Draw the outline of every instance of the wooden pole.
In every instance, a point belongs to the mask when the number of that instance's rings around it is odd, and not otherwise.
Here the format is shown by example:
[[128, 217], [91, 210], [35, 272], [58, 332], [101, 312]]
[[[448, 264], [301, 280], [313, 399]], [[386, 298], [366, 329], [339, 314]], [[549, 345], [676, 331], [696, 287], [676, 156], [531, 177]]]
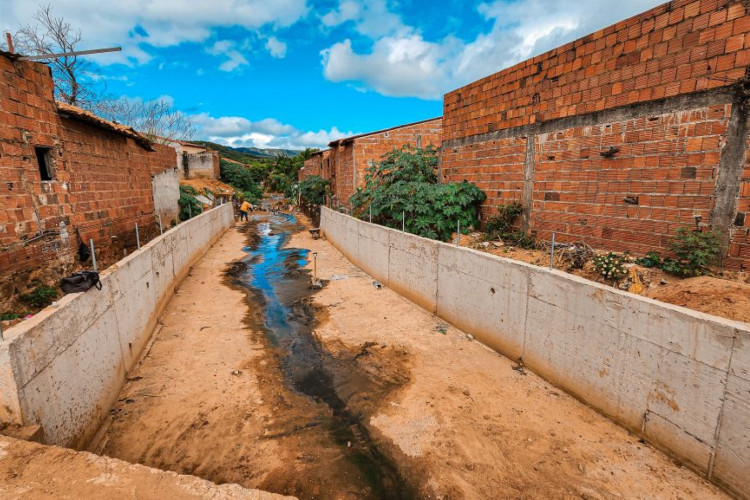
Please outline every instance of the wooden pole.
[[40, 60], [64, 57], [95, 54], [121, 51], [122, 47], [113, 47], [111, 48], [107, 48], [88, 50], [69, 52], [46, 54], [31, 56], [23, 56], [19, 58], [19, 60], [26, 61]]

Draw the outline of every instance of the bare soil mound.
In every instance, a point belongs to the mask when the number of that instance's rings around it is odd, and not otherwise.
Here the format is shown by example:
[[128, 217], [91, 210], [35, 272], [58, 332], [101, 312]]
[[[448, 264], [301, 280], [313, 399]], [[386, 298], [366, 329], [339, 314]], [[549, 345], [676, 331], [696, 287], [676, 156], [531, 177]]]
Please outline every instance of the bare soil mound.
[[650, 289], [645, 295], [651, 298], [726, 318], [750, 323], [750, 285], [738, 282], [705, 276], [701, 277], [691, 278]]

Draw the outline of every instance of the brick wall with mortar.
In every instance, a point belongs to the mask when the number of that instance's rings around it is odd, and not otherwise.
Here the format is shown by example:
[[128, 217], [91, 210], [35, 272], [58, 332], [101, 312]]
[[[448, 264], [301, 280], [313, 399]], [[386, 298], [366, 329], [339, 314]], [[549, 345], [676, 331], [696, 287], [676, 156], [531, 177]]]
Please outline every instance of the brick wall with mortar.
[[299, 170], [298, 180], [302, 181], [309, 177], [317, 175], [318, 176], [323, 176], [325, 175], [330, 176], [330, 156], [331, 150], [324, 150], [315, 153], [304, 162], [304, 168]]
[[730, 268], [750, 267], [749, 221], [744, 222], [750, 190], [747, 158], [747, 69], [750, 62], [750, 13], [744, 2], [728, 0], [675, 0], [446, 94], [444, 102], [442, 174], [445, 181], [471, 180], [488, 193], [483, 215], [493, 214], [497, 205], [519, 200], [525, 207], [524, 225], [546, 240], [555, 232], [562, 241], [583, 240], [597, 247], [641, 253], [663, 249], [679, 226], [694, 225], [697, 215], [702, 226], [719, 228], [727, 237], [728, 253], [723, 263]]
[[332, 191], [336, 197], [333, 205], [347, 207], [349, 198], [353, 195], [356, 189], [363, 186], [367, 168], [372, 165], [378, 163], [385, 154], [395, 149], [399, 149], [404, 146], [417, 147], [426, 147], [431, 145], [439, 148], [442, 141], [442, 118], [437, 118], [343, 139], [330, 143], [331, 172], [329, 177]]
[[[175, 165], [174, 149], [154, 144], [155, 151], [149, 152], [131, 138], [58, 113], [53, 96], [53, 86], [49, 69], [45, 64], [18, 61], [3, 52], [0, 57], [0, 193], [3, 208], [0, 212], [0, 305], [8, 306], [14, 293], [26, 290], [35, 279], [50, 284], [81, 266], [76, 256], [78, 229], [85, 240], [94, 239], [100, 267], [121, 259], [124, 250], [135, 248], [134, 223], [140, 223], [142, 242], [159, 233], [155, 223], [151, 177]], [[53, 179], [43, 182], [37, 160], [38, 147], [48, 148], [47, 159]]]

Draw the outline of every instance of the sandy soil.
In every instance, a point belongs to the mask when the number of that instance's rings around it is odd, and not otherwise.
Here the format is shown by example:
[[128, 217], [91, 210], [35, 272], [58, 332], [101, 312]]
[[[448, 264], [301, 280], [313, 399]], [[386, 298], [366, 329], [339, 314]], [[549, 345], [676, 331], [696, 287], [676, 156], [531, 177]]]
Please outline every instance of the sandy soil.
[[665, 302], [698, 310], [707, 313], [750, 323], [750, 284], [719, 279], [707, 276], [702, 276], [678, 281], [647, 290], [644, 295]]
[[235, 190], [231, 186], [215, 179], [205, 178], [196, 178], [192, 179], [181, 179], [179, 184], [194, 187], [200, 194], [205, 188], [215, 193], [227, 193], [232, 194]]
[[[318, 315], [315, 334], [337, 363], [353, 365], [377, 387], [362, 393], [350, 380], [336, 380], [336, 390], [353, 413], [361, 414], [380, 450], [391, 458], [421, 498], [725, 498], [721, 492], [583, 404], [530, 373], [516, 370], [514, 364], [386, 288], [375, 290], [371, 280], [324, 240], [313, 240], [306, 231], [294, 235], [290, 245], [316, 251], [319, 276], [330, 282], [313, 296], [310, 310]], [[202, 477], [218, 483], [233, 482], [246, 486], [308, 498], [359, 498], [370, 495], [359, 471], [345, 460], [323, 424], [329, 411], [320, 404], [287, 388], [280, 374], [278, 353], [253, 326], [262, 312], [244, 292], [232, 288], [224, 277], [226, 267], [241, 256], [245, 236], [231, 229], [193, 270], [166, 309], [152, 346], [130, 379], [112, 413], [112, 421], [95, 450], [125, 460]]]
[[170, 498], [195, 499], [215, 498], [219, 499], [272, 500], [285, 498], [280, 496], [256, 490], [250, 490], [234, 485], [219, 486], [198, 478], [153, 469], [87, 453], [51, 446], [47, 446], [0, 436], [0, 497], [4, 499], [114, 499], [161, 500]]
[[[395, 444], [394, 454], [409, 477], [419, 481], [424, 498], [721, 498], [725, 495], [690, 471], [674, 464], [671, 460], [583, 404], [532, 374], [516, 370], [513, 363], [386, 288], [375, 290], [372, 279], [350, 263], [324, 240], [313, 241], [306, 233], [298, 233], [290, 244], [317, 251], [320, 278], [347, 277], [329, 282], [313, 299], [328, 310], [328, 321], [315, 332], [333, 353], [341, 345], [364, 345], [368, 343], [404, 351], [411, 360], [410, 384], [369, 420], [374, 434]], [[372, 349], [373, 357], [382, 349]]]

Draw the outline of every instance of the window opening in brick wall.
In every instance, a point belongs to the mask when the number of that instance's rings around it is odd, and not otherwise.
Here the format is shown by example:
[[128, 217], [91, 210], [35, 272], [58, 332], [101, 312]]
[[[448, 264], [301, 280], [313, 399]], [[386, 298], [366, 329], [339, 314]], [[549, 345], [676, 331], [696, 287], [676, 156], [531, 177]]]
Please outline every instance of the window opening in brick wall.
[[40, 175], [42, 181], [48, 181], [53, 180], [53, 172], [51, 162], [51, 156], [50, 154], [51, 148], [41, 147], [35, 147], [35, 152], [38, 164]]

